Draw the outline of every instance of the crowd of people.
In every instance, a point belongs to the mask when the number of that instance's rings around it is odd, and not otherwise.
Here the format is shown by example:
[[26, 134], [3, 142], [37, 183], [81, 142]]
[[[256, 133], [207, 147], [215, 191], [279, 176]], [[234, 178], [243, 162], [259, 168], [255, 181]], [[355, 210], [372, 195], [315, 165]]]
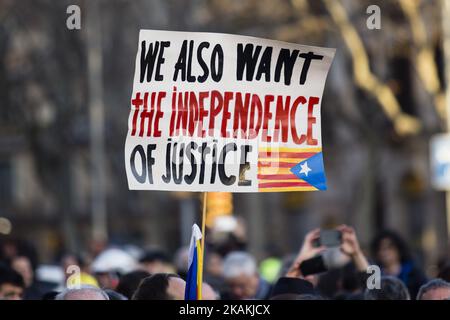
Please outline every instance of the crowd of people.
[[[246, 249], [246, 242], [230, 235], [219, 243], [208, 243], [205, 252], [202, 300], [322, 300], [326, 299], [347, 300], [450, 300], [450, 261], [441, 261], [438, 276], [433, 278], [427, 277], [417, 260], [401, 237], [395, 232], [383, 231], [373, 241], [369, 251], [362, 251], [354, 229], [343, 224], [335, 229], [341, 235], [339, 245], [331, 247], [318, 243], [321, 233], [320, 229], [313, 230], [306, 235], [298, 253], [283, 257], [269, 257], [258, 263]], [[184, 300], [188, 265], [188, 248], [180, 248], [172, 257], [158, 249], [144, 250], [134, 247], [107, 247], [97, 253], [89, 255], [63, 254], [55, 265], [39, 265], [37, 254], [32, 245], [24, 241], [9, 239], [0, 239], [0, 300], [178, 300]]]

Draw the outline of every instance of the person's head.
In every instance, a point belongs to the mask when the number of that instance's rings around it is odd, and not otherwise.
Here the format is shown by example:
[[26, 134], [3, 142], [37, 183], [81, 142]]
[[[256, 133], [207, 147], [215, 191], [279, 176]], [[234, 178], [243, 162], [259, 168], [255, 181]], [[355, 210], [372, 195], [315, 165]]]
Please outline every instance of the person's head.
[[29, 258], [25, 256], [17, 256], [12, 259], [11, 263], [11, 267], [22, 276], [22, 277], [24, 281], [26, 289], [27, 288], [31, 286], [34, 280], [34, 272]]
[[100, 287], [104, 289], [110, 289], [115, 290], [119, 282], [120, 276], [136, 269], [136, 260], [131, 254], [126, 251], [119, 248], [112, 247], [104, 251], [97, 256], [92, 263], [91, 269]]
[[163, 251], [159, 250], [148, 250], [143, 254], [139, 260], [139, 263], [142, 269], [152, 274], [161, 273], [169, 273], [175, 271], [171, 264], [170, 258]]
[[113, 271], [96, 271], [98, 272], [94, 272], [94, 275], [96, 280], [101, 288], [108, 289], [115, 289], [117, 286], [119, 282], [119, 278], [120, 278], [118, 273]]
[[306, 280], [293, 277], [281, 277], [273, 286], [270, 299], [277, 300], [297, 300], [298, 297], [302, 295], [318, 295], [314, 289], [313, 284]]
[[408, 290], [404, 283], [399, 279], [395, 277], [389, 276], [382, 276], [380, 282], [380, 288], [366, 289], [364, 296], [364, 300], [410, 300], [410, 295]]
[[256, 263], [253, 257], [247, 253], [242, 251], [236, 251], [230, 253], [225, 257], [223, 265], [223, 275], [227, 285], [229, 287], [230, 293], [234, 299], [253, 299], [257, 292], [260, 280], [257, 271]]
[[185, 295], [185, 289], [186, 283], [178, 275], [174, 274], [161, 273], [153, 274], [153, 275], [142, 280], [139, 286], [133, 296], [131, 300], [183, 300]]
[[78, 266], [81, 270], [84, 270], [86, 266], [86, 262], [81, 255], [73, 254], [67, 254], [62, 257], [61, 261], [61, 265], [63, 269], [65, 276], [66, 279], [70, 277], [72, 274], [70, 271], [70, 267], [76, 265], [74, 266]]
[[421, 286], [417, 296], [417, 300], [445, 300], [450, 299], [450, 283], [445, 281], [441, 279], [434, 279]]
[[98, 288], [93, 286], [84, 285], [79, 288], [69, 288], [64, 290], [55, 297], [55, 300], [109, 300], [108, 295], [102, 290]]
[[126, 274], [120, 278], [119, 283], [116, 289], [117, 292], [123, 295], [129, 299], [131, 299], [133, 295], [137, 289], [142, 280], [150, 276], [150, 275], [147, 271], [141, 270], [137, 270]]
[[104, 291], [107, 296], [108, 296], [109, 300], [129, 300], [128, 298], [123, 295], [122, 294], [110, 289], [105, 289]]
[[38, 255], [36, 249], [33, 244], [26, 240], [22, 239], [11, 238], [7, 238], [4, 242], [0, 244], [0, 260], [10, 263], [14, 258], [18, 256], [22, 256], [27, 257], [31, 265], [32, 270], [36, 270], [38, 263]]
[[[180, 247], [176, 252], [174, 256], [174, 265], [176, 269], [176, 273], [180, 275], [183, 279], [185, 279], [187, 275], [189, 266], [189, 247]], [[206, 268], [206, 263], [205, 266]]]
[[8, 267], [4, 266], [0, 266], [0, 300], [22, 300], [25, 284], [22, 277], [19, 273], [12, 269]]
[[214, 276], [221, 277], [223, 273], [223, 258], [216, 252], [212, 251], [212, 252], [207, 253], [205, 257], [205, 271], [210, 275]]
[[411, 260], [411, 258], [408, 247], [404, 241], [397, 233], [390, 231], [384, 231], [377, 235], [373, 241], [371, 247], [372, 254], [375, 259], [377, 263], [384, 267], [397, 264], [406, 262]]

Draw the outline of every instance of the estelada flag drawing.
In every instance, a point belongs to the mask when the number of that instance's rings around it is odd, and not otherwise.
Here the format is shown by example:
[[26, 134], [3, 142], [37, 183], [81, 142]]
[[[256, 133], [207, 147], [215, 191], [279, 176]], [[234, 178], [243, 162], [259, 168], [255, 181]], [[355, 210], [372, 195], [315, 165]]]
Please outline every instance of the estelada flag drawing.
[[199, 227], [195, 223], [192, 228], [192, 233], [190, 243], [188, 261], [188, 271], [186, 279], [185, 300], [202, 300], [202, 294], [201, 290], [202, 286], [202, 272], [203, 256], [200, 241], [202, 237], [202, 234]]
[[320, 112], [323, 92], [327, 75], [336, 49], [307, 46], [244, 36], [222, 34], [141, 30], [139, 40], [128, 122], [128, 133], [125, 145], [125, 163], [129, 188], [135, 190], [214, 191], [237, 192], [269, 192], [326, 190], [326, 181], [323, 161]]

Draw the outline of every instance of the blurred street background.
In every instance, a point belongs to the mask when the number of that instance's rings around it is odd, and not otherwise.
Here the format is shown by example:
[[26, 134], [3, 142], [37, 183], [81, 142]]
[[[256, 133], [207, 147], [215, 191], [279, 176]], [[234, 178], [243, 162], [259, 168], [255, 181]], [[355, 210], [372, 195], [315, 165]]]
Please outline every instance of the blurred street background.
[[[394, 230], [404, 238], [427, 275], [436, 276], [439, 264], [449, 258], [449, 244], [446, 211], [446, 192], [432, 188], [430, 142], [434, 134], [447, 132], [445, 67], [446, 55], [444, 48], [446, 30], [445, 0], [196, 0], [95, 0], [0, 0], [0, 242], [7, 253], [9, 243], [25, 243], [33, 247], [33, 264], [57, 264], [65, 253], [84, 253], [93, 257], [111, 244], [132, 250], [158, 248], [172, 257], [179, 248], [189, 245], [192, 223], [200, 224], [202, 195], [197, 193], [143, 192], [128, 191], [124, 163], [124, 148], [139, 30], [144, 29], [214, 32], [248, 35], [309, 45], [338, 48], [326, 83], [322, 106], [322, 137], [328, 188], [326, 192], [244, 194], [209, 194], [207, 242], [218, 243], [231, 235], [260, 261], [269, 257], [281, 257], [298, 250], [306, 233], [315, 227], [332, 228], [344, 222], [355, 228], [362, 248], [367, 253], [371, 241], [378, 232], [387, 229]], [[69, 30], [66, 25], [68, 6], [75, 4], [81, 8], [81, 30]], [[369, 29], [366, 9], [372, 4], [380, 7], [381, 29]]]

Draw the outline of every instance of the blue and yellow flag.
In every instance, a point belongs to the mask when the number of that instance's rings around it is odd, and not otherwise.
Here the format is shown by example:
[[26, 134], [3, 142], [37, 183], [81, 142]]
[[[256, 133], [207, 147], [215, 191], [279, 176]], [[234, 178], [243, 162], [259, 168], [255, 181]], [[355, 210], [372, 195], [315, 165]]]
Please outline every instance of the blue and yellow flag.
[[189, 250], [188, 271], [186, 281], [185, 300], [201, 300], [202, 296], [201, 292], [202, 286], [203, 256], [202, 253], [201, 242], [202, 234], [199, 227], [195, 223], [192, 228], [192, 233]]

